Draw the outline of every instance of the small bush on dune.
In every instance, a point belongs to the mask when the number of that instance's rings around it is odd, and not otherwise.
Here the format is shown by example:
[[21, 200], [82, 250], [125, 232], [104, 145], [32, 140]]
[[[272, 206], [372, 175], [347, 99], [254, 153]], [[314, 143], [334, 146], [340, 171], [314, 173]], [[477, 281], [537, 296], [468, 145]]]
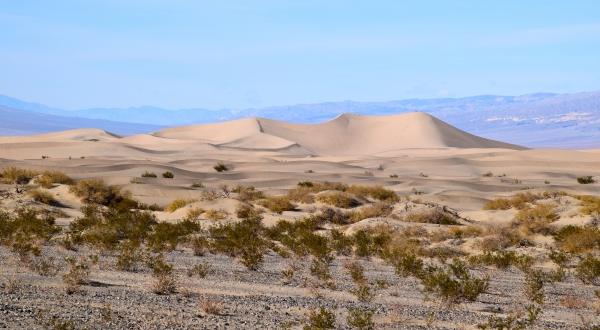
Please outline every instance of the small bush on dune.
[[511, 203], [509, 199], [503, 198], [499, 198], [497, 199], [491, 200], [486, 203], [483, 207], [484, 210], [507, 210], [511, 208]]
[[446, 214], [441, 210], [436, 208], [432, 208], [419, 211], [411, 212], [406, 215], [403, 220], [409, 222], [426, 223], [446, 225], [455, 225], [460, 224], [450, 216]]
[[184, 207], [197, 201], [197, 199], [175, 199], [171, 204], [167, 206], [165, 210], [168, 212], [172, 213], [177, 210]]
[[0, 174], [0, 178], [2, 178], [4, 182], [19, 184], [27, 184], [33, 178], [39, 174], [37, 172], [19, 168], [15, 167], [11, 167], [3, 170]]
[[153, 232], [147, 237], [146, 241], [148, 249], [154, 252], [169, 251], [173, 251], [179, 243], [183, 242], [184, 237], [200, 230], [200, 226], [196, 221], [184, 220], [177, 223], [161, 222], [157, 223], [153, 228]]
[[203, 208], [196, 207], [193, 207], [189, 208], [186, 215], [186, 219], [191, 220], [198, 220], [200, 217], [205, 211]]
[[515, 217], [515, 221], [521, 221], [525, 222], [537, 220], [542, 220], [549, 223], [558, 220], [559, 216], [554, 210], [556, 205], [551, 204], [547, 203], [537, 205], [533, 208], [529, 209], [521, 209]]
[[591, 177], [593, 176], [582, 176], [577, 178], [577, 182], [581, 184], [589, 184], [597, 182]]
[[600, 214], [600, 197], [581, 195], [576, 195], [578, 196], [573, 196], [581, 202], [580, 211], [582, 213], [586, 215], [589, 215]]
[[202, 188], [205, 186], [200, 182], [195, 182], [191, 184], [190, 187], [195, 188]]
[[51, 193], [46, 192], [39, 189], [33, 189], [35, 190], [28, 191], [28, 195], [34, 200], [44, 204], [51, 205], [57, 205], [58, 203], [57, 201]]
[[304, 204], [310, 204], [314, 203], [315, 199], [309, 186], [301, 186], [298, 188], [293, 189], [288, 192], [287, 197], [292, 201]]
[[115, 204], [131, 197], [131, 193], [127, 191], [122, 191], [121, 187], [108, 185], [101, 179], [88, 179], [78, 181], [77, 184], [70, 187], [70, 192], [87, 203], [93, 203], [103, 205]]
[[262, 212], [263, 211], [258, 209], [253, 206], [254, 205], [243, 203], [239, 203], [241, 204], [236, 205], [235, 212], [236, 216], [241, 219], [249, 218], [253, 218], [259, 216]]
[[218, 172], [228, 171], [229, 170], [227, 166], [224, 163], [220, 162], [213, 166], [213, 169]]
[[437, 268], [433, 271], [428, 272], [421, 280], [423, 287], [423, 291], [428, 294], [432, 294], [442, 302], [448, 305], [454, 305], [459, 303], [476, 301], [477, 297], [487, 291], [489, 286], [489, 277], [478, 278], [473, 276], [468, 270], [464, 263], [458, 259], [454, 259], [452, 263], [445, 268]]
[[499, 269], [505, 269], [509, 267], [514, 266], [525, 272], [529, 270], [534, 262], [534, 258], [530, 256], [524, 255], [520, 255], [512, 251], [495, 251], [493, 252], [486, 252], [481, 255], [471, 256], [468, 260], [470, 264], [475, 265], [482, 265], [493, 266]]
[[392, 205], [385, 202], [378, 202], [380, 203], [373, 204], [365, 207], [360, 210], [354, 210], [347, 212], [348, 217], [350, 218], [350, 222], [354, 223], [368, 218], [385, 217], [389, 216], [391, 214], [393, 207]]
[[166, 171], [168, 172], [164, 172], [162, 175], [163, 178], [174, 178], [174, 174], [172, 172]]
[[316, 198], [319, 202], [329, 205], [342, 208], [349, 208], [358, 205], [359, 203], [353, 196], [345, 192], [333, 191], [318, 194]]
[[298, 182], [298, 184], [296, 184], [300, 187], [304, 187], [311, 188], [314, 186], [313, 182], [309, 181], [301, 181], [303, 182]]
[[248, 187], [245, 187], [239, 186], [235, 188], [234, 188], [233, 192], [237, 193], [235, 199], [248, 203], [258, 200], [266, 198], [264, 192], [257, 190], [253, 187], [252, 186]]
[[140, 175], [142, 176], [140, 177], [149, 178], [157, 178], [157, 175], [155, 173], [146, 171]]
[[216, 221], [217, 220], [221, 220], [227, 218], [227, 217], [229, 214], [227, 211], [219, 209], [219, 210], [214, 209], [210, 209], [205, 212], [205, 217], [208, 219]]
[[72, 185], [74, 182], [70, 177], [64, 173], [59, 171], [44, 171], [41, 176], [41, 177], [36, 180], [36, 182], [45, 188], [51, 188], [54, 183]]
[[348, 214], [343, 211], [339, 210], [329, 207], [322, 207], [319, 213], [312, 215], [311, 218], [315, 220], [319, 223], [331, 223], [339, 225], [350, 224], [350, 219]]
[[281, 215], [284, 211], [291, 211], [295, 209], [295, 206], [292, 204], [287, 196], [271, 196], [258, 202], [260, 206], [266, 207], [270, 211]]
[[600, 247], [600, 229], [593, 226], [585, 226], [567, 225], [557, 230], [557, 231], [554, 237], [555, 243], [560, 250], [570, 253], [585, 253]]
[[397, 202], [399, 199], [398, 195], [394, 191], [386, 189], [381, 186], [368, 186], [352, 185], [347, 188], [346, 192], [362, 197], [369, 197], [380, 201], [393, 202]]

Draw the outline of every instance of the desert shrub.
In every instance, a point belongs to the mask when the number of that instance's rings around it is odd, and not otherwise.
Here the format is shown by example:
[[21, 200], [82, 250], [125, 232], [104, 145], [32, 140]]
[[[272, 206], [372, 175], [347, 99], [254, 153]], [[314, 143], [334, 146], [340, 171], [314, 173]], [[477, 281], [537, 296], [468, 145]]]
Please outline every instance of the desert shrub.
[[386, 202], [380, 202], [364, 207], [359, 210], [352, 210], [347, 213], [351, 223], [357, 222], [367, 218], [384, 217], [390, 215], [393, 209], [392, 205]]
[[221, 224], [210, 228], [210, 233], [214, 240], [213, 246], [216, 251], [227, 254], [232, 257], [238, 258], [243, 265], [250, 270], [256, 270], [260, 268], [263, 262], [263, 257], [268, 245], [268, 241], [262, 236], [264, 229], [261, 217], [245, 219], [236, 223]]
[[499, 269], [505, 269], [513, 266], [525, 272], [531, 268], [534, 262], [534, 258], [526, 255], [520, 255], [512, 251], [508, 251], [500, 250], [502, 251], [486, 252], [483, 254], [469, 257], [468, 262], [472, 265], [481, 265], [492, 266]]
[[213, 166], [213, 169], [218, 172], [228, 171], [229, 170], [227, 166], [224, 163], [220, 162]]
[[503, 198], [497, 198], [499, 199], [494, 199], [487, 202], [483, 207], [484, 210], [507, 210], [511, 208], [511, 203], [509, 199]]
[[195, 182], [191, 184], [190, 187], [195, 188], [202, 188], [205, 186], [200, 182]]
[[329, 310], [322, 306], [318, 309], [311, 309], [308, 314], [308, 319], [305, 326], [302, 328], [305, 330], [319, 330], [334, 329], [336, 323], [335, 316], [334, 312]]
[[441, 210], [437, 208], [430, 208], [417, 211], [411, 212], [405, 215], [403, 220], [408, 222], [427, 223], [445, 225], [455, 225], [459, 224], [453, 217], [445, 213]]
[[559, 266], [562, 267], [566, 267], [568, 263], [572, 258], [572, 255], [559, 251], [551, 251], [548, 255], [549, 259], [551, 260]]
[[210, 249], [210, 243], [206, 237], [202, 236], [198, 236], [193, 238], [190, 240], [192, 251], [193, 249], [193, 254], [196, 256], [204, 256]]
[[591, 177], [593, 176], [582, 176], [577, 178], [577, 182], [581, 184], [589, 184], [597, 182]]
[[243, 203], [239, 203], [241, 204], [236, 205], [235, 212], [236, 216], [241, 219], [247, 218], [251, 218], [259, 216], [262, 212], [263, 211], [258, 209], [253, 206], [254, 205]]
[[541, 194], [536, 194], [529, 192], [525, 192], [527, 193], [517, 193], [511, 200], [511, 206], [519, 210], [521, 210], [527, 208], [529, 204], [533, 204], [538, 200], [546, 198]]
[[90, 270], [90, 263], [83, 258], [78, 259], [71, 257], [67, 257], [63, 259], [65, 260], [69, 266], [69, 271], [63, 275], [63, 281], [66, 285], [67, 294], [71, 294], [77, 292], [82, 284], [84, 284], [89, 280]]
[[38, 202], [49, 205], [57, 205], [58, 203], [57, 201], [51, 193], [43, 191], [39, 189], [36, 189], [28, 191], [28, 195], [33, 199]]
[[468, 301], [472, 302], [476, 300], [479, 295], [484, 293], [488, 290], [489, 284], [489, 277], [478, 278], [473, 276], [468, 270], [465, 264], [458, 259], [454, 259], [452, 263], [443, 268], [441, 267], [436, 268], [425, 275], [420, 279], [423, 286], [423, 291], [428, 294], [432, 294], [442, 302], [448, 305], [453, 305]]
[[149, 178], [157, 178], [157, 175], [155, 173], [146, 171], [140, 175], [142, 176], [140, 177]]
[[484, 177], [493, 177], [493, 173], [491, 172], [487, 172], [482, 175]]
[[411, 276], [417, 278], [423, 278], [426, 272], [426, 268], [423, 260], [412, 253], [407, 253], [401, 252], [396, 250], [389, 255], [386, 259], [394, 265], [396, 274], [401, 277], [407, 277]]
[[62, 172], [58, 171], [44, 171], [41, 176], [41, 177], [36, 180], [36, 182], [45, 188], [51, 188], [54, 183], [62, 184], [66, 184], [70, 185], [74, 183], [74, 182], [69, 176]]
[[396, 174], [392, 174], [388, 176], [391, 178], [398, 178], [398, 175]]
[[3, 170], [0, 174], [0, 177], [6, 182], [18, 184], [26, 184], [33, 178], [39, 174], [37, 172], [19, 168], [15, 167], [11, 167]]
[[395, 192], [391, 190], [386, 189], [379, 185], [373, 186], [369, 186], [353, 185], [348, 187], [345, 191], [354, 195], [362, 197], [369, 197], [381, 201], [391, 202], [396, 202], [400, 199]]
[[205, 313], [209, 315], [221, 315], [222, 311], [222, 300], [218, 299], [211, 299], [206, 296], [202, 296], [201, 300], [198, 305], [199, 309], [203, 311]]
[[218, 199], [220, 196], [218, 192], [214, 189], [208, 189], [210, 190], [206, 190], [202, 191], [201, 195], [203, 199], [210, 201]]
[[298, 184], [296, 184], [300, 187], [304, 187], [311, 188], [314, 186], [313, 182], [309, 181], [301, 181], [303, 182], [298, 182]]
[[295, 209], [295, 206], [292, 204], [287, 196], [271, 196], [259, 201], [260, 205], [267, 208], [270, 211], [281, 215], [284, 211], [291, 211]]
[[159, 256], [152, 264], [152, 275], [153, 279], [152, 286], [152, 291], [156, 294], [165, 295], [172, 294], [176, 292], [177, 284], [178, 280], [176, 275], [173, 270], [174, 266], [166, 262], [165, 262], [163, 258]]
[[590, 254], [589, 254], [579, 262], [576, 267], [575, 272], [576, 277], [586, 284], [592, 284], [596, 285], [600, 284], [599, 278], [600, 276], [600, 259], [597, 258]]
[[470, 225], [468, 226], [459, 226], [451, 227], [447, 229], [447, 232], [450, 237], [459, 239], [472, 238], [478, 237], [483, 233], [483, 229], [479, 227]]
[[344, 192], [336, 191], [332, 191], [328, 192], [324, 192], [316, 196], [317, 201], [329, 205], [342, 208], [349, 208], [354, 206], [359, 205], [359, 202], [350, 194]]
[[313, 183], [312, 190], [315, 194], [316, 193], [329, 190], [345, 191], [350, 187], [347, 184], [339, 182], [333, 182], [325, 181], [322, 183]]
[[542, 220], [549, 223], [558, 220], [559, 216], [554, 210], [556, 205], [546, 203], [540, 204], [532, 208], [522, 209], [519, 211], [515, 217], [515, 220], [519, 221], [528, 222], [538, 220]]
[[530, 242], [521, 232], [518, 228], [511, 225], [489, 225], [484, 228], [484, 232], [475, 244], [476, 247], [484, 251], [502, 250], [512, 246], [531, 246]]
[[135, 177], [134, 177], [130, 179], [130, 183], [135, 184], [140, 184], [143, 182], [139, 179], [141, 178]]
[[119, 186], [109, 186], [101, 179], [88, 179], [79, 181], [70, 187], [70, 192], [87, 203], [93, 203], [103, 205], [116, 204], [126, 199], [130, 199], [131, 195], [128, 191], [123, 191]]
[[350, 223], [350, 219], [347, 213], [343, 211], [329, 207], [321, 207], [319, 212], [310, 216], [315, 221], [322, 224], [325, 223], [331, 223], [335, 224], [342, 225]]
[[349, 308], [348, 311], [347, 321], [347, 326], [361, 330], [371, 330], [375, 328], [375, 325], [372, 319], [374, 312], [373, 310], [365, 310], [358, 308]]
[[349, 290], [349, 293], [355, 295], [360, 302], [371, 302], [375, 296], [378, 290], [386, 286], [387, 286], [387, 282], [379, 280], [373, 285], [369, 284], [364, 274], [364, 267], [356, 261], [351, 261], [353, 262], [348, 262], [344, 265], [351, 277], [353, 281], [356, 286], [354, 289]]
[[171, 202], [171, 204], [166, 207], [166, 211], [172, 213], [175, 211], [188, 205], [198, 201], [197, 199], [176, 199]]
[[190, 207], [187, 212], [185, 219], [190, 220], [198, 220], [200, 217], [205, 211], [203, 208], [197, 207]]
[[554, 236], [555, 243], [560, 250], [570, 253], [583, 253], [598, 248], [600, 243], [600, 229], [593, 226], [585, 226], [567, 225], [557, 230], [556, 234]]
[[373, 231], [367, 230], [360, 230], [353, 235], [353, 239], [355, 244], [355, 250], [354, 252], [357, 257], [366, 258], [381, 252], [382, 250], [390, 239], [390, 235], [386, 233], [377, 233]]
[[141, 265], [144, 259], [144, 255], [141, 250], [141, 245], [139, 241], [131, 240], [125, 240], [120, 243], [119, 249], [119, 253], [117, 256], [116, 269], [121, 271], [136, 272], [141, 269]]
[[304, 204], [309, 204], [314, 203], [315, 199], [313, 195], [312, 196], [312, 191], [309, 186], [301, 186], [298, 188], [296, 188], [289, 191], [287, 195], [290, 201], [298, 202]]
[[213, 221], [225, 219], [230, 214], [226, 211], [221, 209], [218, 210], [214, 209], [210, 209], [205, 212], [205, 217], [210, 220], [215, 220]]
[[189, 269], [188, 268], [187, 275], [188, 277], [197, 276], [204, 278], [208, 275], [216, 273], [215, 272], [215, 271], [210, 264], [206, 263], [200, 263], [202, 264], [198, 264], [193, 267]]
[[63, 230], [55, 224], [55, 219], [51, 215], [41, 216], [35, 209], [23, 208], [15, 209], [16, 216], [12, 216], [9, 214], [0, 210], [0, 242], [6, 244], [11, 244], [19, 235], [30, 242], [34, 240], [46, 241], [56, 234]]
[[304, 174], [305, 173], [317, 173], [313, 170], [305, 170]]
[[183, 242], [184, 237], [200, 230], [200, 226], [198, 222], [190, 220], [183, 220], [177, 223], [160, 222], [153, 226], [153, 231], [147, 238], [147, 248], [153, 252], [170, 251], [174, 250], [179, 243]]
[[582, 213], [586, 215], [592, 215], [596, 214], [596, 215], [600, 214], [600, 197], [591, 196], [583, 195], [575, 195], [577, 196], [573, 196], [581, 202], [580, 211]]
[[237, 193], [236, 197], [235, 198], [243, 202], [249, 203], [257, 200], [266, 198], [264, 192], [257, 190], [253, 187], [252, 186], [248, 187], [237, 186], [233, 191], [233, 192]]
[[38, 275], [46, 277], [53, 277], [58, 273], [60, 269], [58, 265], [53, 257], [38, 257], [34, 262], [31, 268], [35, 271]]
[[331, 229], [329, 233], [331, 238], [331, 246], [334, 251], [339, 255], [345, 255], [347, 256], [352, 254], [353, 246], [354, 242], [352, 237], [346, 235], [340, 231], [336, 229]]
[[174, 178], [174, 174], [172, 172], [168, 171], [166, 173], [165, 171], [162, 175], [163, 178], [170, 178], [170, 179]]

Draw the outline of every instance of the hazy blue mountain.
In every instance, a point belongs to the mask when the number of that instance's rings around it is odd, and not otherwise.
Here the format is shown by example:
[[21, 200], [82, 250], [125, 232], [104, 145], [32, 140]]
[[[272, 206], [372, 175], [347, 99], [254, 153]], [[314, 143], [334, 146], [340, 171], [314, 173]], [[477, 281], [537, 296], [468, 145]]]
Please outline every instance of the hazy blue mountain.
[[173, 126], [217, 122], [249, 117], [260, 117], [302, 123], [314, 123], [323, 122], [343, 113], [351, 113], [367, 115], [387, 115], [418, 111], [426, 112], [446, 122], [470, 133], [511, 143], [534, 147], [589, 148], [600, 148], [600, 91], [573, 94], [562, 94], [542, 93], [512, 96], [485, 95], [461, 98], [424, 99], [412, 99], [384, 102], [358, 102], [350, 101], [292, 105], [240, 110], [235, 109], [219, 110], [193, 109], [169, 110], [148, 106], [124, 109], [109, 109], [99, 108], [71, 111], [52, 108], [36, 103], [29, 103], [5, 96], [0, 96], [0, 106], [4, 106], [56, 115], [131, 122], [136, 123]]
[[152, 132], [164, 128], [165, 126], [119, 122], [85, 118], [51, 115], [28, 110], [13, 109], [5, 107], [0, 107], [0, 136], [21, 136], [47, 133], [80, 128], [97, 128], [121, 135], [129, 135]]

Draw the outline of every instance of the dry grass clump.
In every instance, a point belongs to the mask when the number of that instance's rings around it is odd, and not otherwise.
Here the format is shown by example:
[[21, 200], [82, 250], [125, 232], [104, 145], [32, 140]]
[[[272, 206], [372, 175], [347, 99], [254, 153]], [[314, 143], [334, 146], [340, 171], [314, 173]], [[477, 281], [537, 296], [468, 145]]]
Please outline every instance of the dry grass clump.
[[378, 185], [374, 186], [370, 186], [352, 185], [346, 191], [346, 192], [362, 197], [369, 197], [380, 201], [393, 202], [397, 202], [399, 199], [398, 195], [393, 191], [384, 188]]
[[58, 203], [57, 201], [51, 193], [43, 191], [39, 189], [35, 189], [27, 192], [30, 197], [36, 201], [44, 204], [51, 205], [57, 205]]
[[441, 242], [445, 241], [449, 239], [462, 239], [473, 238], [478, 237], [482, 235], [484, 231], [481, 227], [475, 226], [452, 226], [452, 227], [440, 229], [435, 231], [429, 235], [431, 242]]
[[390, 215], [392, 211], [393, 207], [391, 204], [384, 202], [380, 202], [367, 206], [366, 206], [359, 210], [354, 210], [347, 212], [351, 223], [357, 222], [369, 218], [382, 217], [386, 217]]
[[556, 234], [554, 236], [555, 243], [560, 250], [571, 253], [584, 253], [600, 248], [600, 229], [594, 226], [585, 226], [567, 225], [557, 230]]
[[198, 207], [192, 207], [188, 209], [188, 210], [185, 218], [189, 220], [196, 220], [200, 218], [200, 216], [206, 211], [202, 208]]
[[341, 210], [336, 209], [329, 207], [322, 207], [318, 213], [311, 216], [311, 219], [315, 220], [319, 223], [331, 223], [339, 225], [343, 225], [348, 224], [352, 222], [349, 217], [347, 213]]
[[575, 195], [577, 196], [572, 196], [577, 199], [581, 202], [580, 211], [582, 214], [589, 215], [600, 214], [600, 197], [591, 196], [583, 195]]
[[167, 295], [172, 294], [176, 292], [177, 288], [178, 279], [173, 269], [173, 265], [166, 262], [162, 259], [161, 255], [155, 260], [153, 260], [152, 267], [153, 272], [152, 276], [154, 279], [151, 285], [152, 291], [156, 294], [163, 295]]
[[324, 192], [317, 195], [316, 199], [320, 202], [329, 205], [342, 208], [350, 208], [354, 206], [359, 205], [359, 202], [355, 199], [353, 195], [344, 192], [338, 191], [327, 191], [329, 192]]
[[265, 199], [260, 200], [258, 204], [269, 209], [269, 211], [279, 214], [281, 214], [285, 211], [291, 211], [295, 209], [295, 205], [292, 204], [288, 196], [270, 196]]
[[0, 174], [1, 181], [5, 183], [26, 184], [33, 178], [39, 174], [37, 172], [15, 167], [11, 167], [3, 170]]
[[567, 194], [563, 191], [546, 191], [542, 193], [531, 193], [533, 192], [518, 193], [512, 198], [509, 199], [505, 198], [500, 198], [492, 200], [485, 204], [483, 208], [485, 210], [507, 210], [513, 207], [516, 209], [521, 210], [529, 208], [529, 205], [534, 204], [539, 200], [546, 199], [555, 198], [559, 196], [564, 196]]
[[227, 218], [227, 216], [230, 214], [226, 211], [221, 209], [218, 210], [214, 209], [210, 209], [205, 212], [205, 216], [207, 219], [214, 220], [221, 220]]
[[72, 185], [74, 182], [70, 177], [64, 173], [59, 171], [44, 171], [41, 176], [41, 177], [36, 180], [36, 183], [40, 184], [43, 188], [51, 188], [54, 183]]
[[236, 205], [235, 212], [236, 216], [241, 219], [257, 217], [258, 216], [265, 211], [256, 208], [251, 204], [243, 203], [239, 203], [241, 204]]
[[167, 206], [165, 210], [168, 212], [172, 213], [178, 209], [182, 208], [199, 200], [195, 199], [175, 199], [171, 204]]
[[311, 188], [307, 186], [301, 186], [298, 188], [296, 188], [289, 191], [287, 195], [290, 200], [296, 202], [304, 204], [309, 204], [314, 203], [315, 199], [313, 194]]
[[109, 186], [101, 179], [89, 179], [77, 181], [77, 184], [70, 186], [70, 192], [87, 203], [91, 203], [103, 205], [115, 204], [127, 199], [131, 199], [131, 193], [128, 191], [123, 191], [119, 186]]
[[483, 206], [483, 210], [507, 210], [511, 208], [511, 203], [510, 199], [502, 198], [497, 198], [499, 199], [494, 199], [489, 201]]
[[198, 308], [204, 312], [205, 314], [212, 315], [217, 315], [215, 316], [221, 315], [222, 311], [222, 300], [208, 298], [207, 296], [203, 296], [201, 300], [198, 305]]
[[264, 192], [255, 189], [253, 186], [245, 187], [238, 185], [237, 187], [233, 189], [233, 192], [237, 194], [235, 198], [240, 201], [248, 203], [258, 200], [266, 198]]
[[559, 216], [554, 210], [556, 206], [555, 204], [547, 203], [537, 205], [533, 208], [521, 209], [515, 217], [514, 219], [517, 221], [521, 221], [525, 222], [537, 220], [542, 220], [549, 223], [558, 220]]
[[526, 246], [531, 245], [529, 240], [516, 228], [510, 225], [487, 225], [484, 229], [478, 240], [475, 244], [476, 247], [484, 251], [488, 251], [501, 250], [513, 246], [525, 245]]
[[437, 208], [431, 208], [418, 211], [411, 212], [405, 215], [403, 220], [408, 222], [427, 223], [445, 225], [455, 225], [459, 224], [455, 219], [441, 210]]

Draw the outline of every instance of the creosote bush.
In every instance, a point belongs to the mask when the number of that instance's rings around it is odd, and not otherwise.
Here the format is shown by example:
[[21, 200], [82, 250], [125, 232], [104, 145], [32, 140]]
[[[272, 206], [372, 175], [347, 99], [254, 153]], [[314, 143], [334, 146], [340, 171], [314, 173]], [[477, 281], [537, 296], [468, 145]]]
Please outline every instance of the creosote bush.
[[318, 309], [314, 308], [309, 311], [308, 315], [308, 319], [305, 326], [302, 328], [305, 330], [320, 330], [335, 329], [336, 321], [334, 312], [322, 306]]
[[171, 179], [174, 178], [174, 174], [172, 172], [166, 171], [168, 172], [164, 172], [162, 175], [163, 178], [167, 178]]
[[570, 253], [585, 253], [600, 247], [600, 229], [594, 226], [585, 226], [567, 225], [557, 230], [556, 234], [554, 236], [555, 243], [560, 250]]
[[259, 201], [258, 204], [266, 208], [270, 211], [281, 215], [284, 211], [291, 211], [295, 209], [295, 206], [292, 204], [287, 196], [270, 196], [265, 199]]
[[575, 272], [576, 277], [581, 280], [585, 284], [589, 284], [600, 285], [600, 259], [597, 258], [590, 254], [589, 254], [579, 262], [576, 267]]
[[526, 273], [532, 266], [534, 262], [534, 258], [527, 255], [520, 255], [513, 251], [509, 251], [501, 250], [502, 251], [486, 252], [483, 254], [469, 257], [468, 262], [473, 265], [483, 265], [492, 266], [499, 269], [505, 269], [513, 266]]
[[198, 222], [186, 219], [176, 223], [162, 222], [158, 222], [153, 226], [152, 233], [147, 236], [146, 241], [147, 249], [154, 252], [171, 251], [175, 249], [177, 245], [183, 242], [185, 237], [200, 230], [200, 226]]
[[263, 191], [256, 190], [253, 186], [245, 187], [238, 185], [237, 187], [233, 189], [233, 192], [237, 194], [235, 197], [237, 200], [248, 203], [254, 202], [254, 201], [266, 198], [266, 196]]
[[341, 208], [350, 208], [359, 205], [359, 202], [355, 199], [353, 195], [344, 192], [338, 191], [331, 191], [327, 192], [321, 193], [317, 195], [316, 200], [322, 203], [333, 206]]
[[469, 271], [464, 263], [458, 259], [454, 259], [452, 263], [444, 267], [438, 267], [428, 266], [429, 270], [420, 279], [423, 286], [423, 291], [428, 294], [432, 294], [442, 302], [447, 305], [452, 305], [459, 304], [463, 302], [470, 302], [475, 301], [479, 295], [487, 292], [489, 285], [489, 277], [476, 278]]
[[157, 294], [162, 295], [167, 295], [175, 293], [176, 291], [178, 279], [173, 269], [173, 264], [170, 264], [164, 261], [164, 260], [161, 254], [152, 262], [152, 276], [154, 279], [152, 283], [152, 291]]
[[245, 219], [237, 223], [220, 224], [209, 229], [213, 242], [212, 247], [217, 251], [239, 259], [242, 264], [249, 270], [258, 270], [262, 265], [264, 256], [268, 246], [268, 242], [262, 235], [265, 230], [260, 217]]
[[0, 182], [19, 184], [26, 184], [38, 174], [37, 172], [15, 167], [11, 167], [3, 170], [0, 174]]
[[78, 259], [71, 257], [64, 259], [69, 266], [69, 271], [63, 275], [63, 281], [66, 285], [66, 290], [68, 294], [74, 293], [80, 290], [80, 286], [84, 284], [89, 280], [90, 270], [90, 265], [88, 261], [83, 258]]
[[227, 171], [229, 170], [227, 166], [224, 163], [220, 162], [213, 166], [213, 169], [218, 172], [222, 172]]
[[198, 201], [197, 199], [175, 199], [171, 204], [167, 206], [165, 210], [168, 212], [172, 213], [175, 211], [188, 205]]
[[127, 199], [131, 199], [131, 193], [128, 191], [123, 191], [119, 186], [109, 186], [101, 179], [88, 179], [86, 180], [81, 180], [70, 187], [70, 192], [87, 203], [93, 203], [107, 206], [111, 204], [117, 204]]
[[58, 203], [57, 201], [51, 193], [43, 191], [39, 189], [35, 189], [27, 192], [30, 197], [36, 201], [37, 201], [44, 204], [51, 205], [57, 205]]
[[157, 178], [157, 175], [155, 173], [146, 171], [140, 175], [142, 176], [140, 177], [149, 178]]
[[248, 218], [253, 218], [259, 216], [263, 211], [254, 207], [252, 204], [243, 203], [239, 203], [241, 204], [236, 205], [235, 212], [236, 216], [241, 219]]
[[217, 209], [210, 209], [205, 212], [205, 217], [210, 220], [215, 220], [213, 221], [225, 219], [230, 214], [226, 211], [221, 209], [215, 210]]
[[45, 188], [51, 188], [53, 184], [57, 183], [58, 184], [65, 184], [70, 185], [74, 183], [74, 182], [69, 176], [62, 172], [58, 171], [44, 171], [41, 175], [36, 181], [40, 185]]
[[195, 182], [191, 184], [190, 187], [195, 188], [202, 188], [205, 186], [200, 182]]
[[189, 220], [198, 220], [200, 217], [205, 211], [203, 208], [197, 207], [190, 207], [188, 210], [185, 218]]
[[589, 184], [597, 182], [591, 177], [593, 176], [582, 176], [577, 178], [577, 182], [581, 184]]
[[358, 308], [349, 308], [348, 311], [347, 322], [346, 320], [348, 326], [354, 328], [361, 330], [370, 330], [375, 329], [375, 325], [372, 319], [374, 314], [374, 310], [368, 309], [366, 310]]
[[425, 209], [408, 213], [403, 219], [403, 220], [408, 222], [427, 223], [445, 225], [455, 225], [459, 224], [453, 217], [445, 213], [441, 210], [437, 208], [432, 208], [428, 209]]

